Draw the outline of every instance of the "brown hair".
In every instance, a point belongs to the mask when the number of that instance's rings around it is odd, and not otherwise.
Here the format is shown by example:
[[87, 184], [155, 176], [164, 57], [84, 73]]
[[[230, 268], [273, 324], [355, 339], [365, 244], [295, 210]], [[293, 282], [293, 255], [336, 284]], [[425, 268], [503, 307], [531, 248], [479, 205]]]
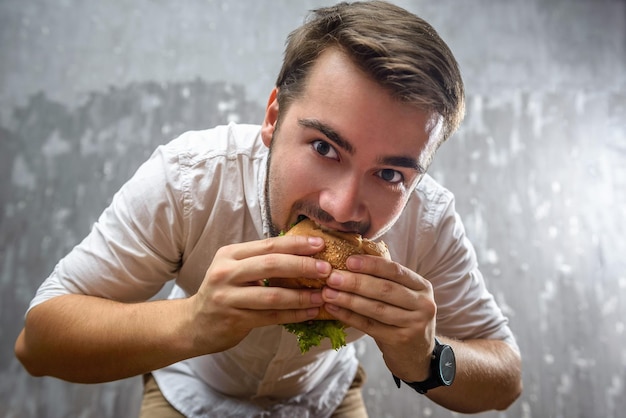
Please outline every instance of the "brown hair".
[[348, 54], [358, 66], [392, 94], [397, 99], [440, 114], [444, 119], [444, 129], [439, 144], [446, 140], [458, 127], [464, 116], [464, 88], [458, 65], [451, 51], [430, 24], [402, 8], [383, 1], [343, 2], [334, 6], [313, 10], [302, 26], [295, 30], [288, 36], [282, 67], [277, 79], [279, 109], [284, 110], [303, 92], [309, 71], [321, 53], [329, 47], [337, 47]]

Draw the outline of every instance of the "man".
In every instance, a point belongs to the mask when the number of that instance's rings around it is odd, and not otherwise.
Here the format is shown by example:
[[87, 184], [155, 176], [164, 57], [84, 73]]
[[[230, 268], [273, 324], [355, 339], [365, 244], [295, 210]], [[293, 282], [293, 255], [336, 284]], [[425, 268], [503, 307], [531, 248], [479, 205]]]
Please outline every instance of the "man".
[[[183, 135], [157, 150], [118, 193], [85, 240], [60, 261], [32, 301], [24, 329], [16, 343], [16, 354], [32, 375], [49, 375], [76, 382], [104, 382], [144, 374], [146, 385], [141, 416], [367, 416], [359, 388], [364, 378], [351, 345], [336, 351], [323, 344], [301, 355], [294, 337], [279, 325], [315, 318], [321, 306], [347, 325], [349, 342], [368, 333], [377, 344], [391, 375], [400, 386], [402, 380], [439, 404], [456, 411], [469, 412], [507, 408], [521, 393], [520, 356], [507, 322], [483, 283], [472, 247], [455, 212], [453, 196], [425, 173], [437, 148], [457, 129], [464, 112], [463, 85], [457, 65], [447, 46], [426, 22], [398, 7], [382, 2], [365, 2], [318, 9], [306, 23], [290, 35], [281, 72], [271, 94], [262, 126], [231, 125]], [[353, 256], [348, 261], [348, 271], [333, 271], [328, 263], [309, 258], [325, 245], [319, 239], [278, 235], [303, 215], [330, 229], [358, 232], [372, 239], [382, 238], [389, 246], [393, 261], [371, 256]], [[267, 277], [328, 278], [323, 291], [260, 286]], [[177, 280], [168, 301], [148, 301], [171, 277]], [[456, 376], [441, 377], [432, 367], [450, 368], [456, 359]]]

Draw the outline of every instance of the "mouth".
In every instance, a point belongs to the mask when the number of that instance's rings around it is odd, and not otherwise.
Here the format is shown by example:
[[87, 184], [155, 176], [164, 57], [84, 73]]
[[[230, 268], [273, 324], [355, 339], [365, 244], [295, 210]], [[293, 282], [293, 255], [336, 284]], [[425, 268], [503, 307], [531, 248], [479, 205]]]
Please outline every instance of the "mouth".
[[366, 237], [366, 233], [370, 230], [371, 223], [367, 222], [350, 221], [341, 223], [337, 222], [331, 215], [320, 208], [316, 206], [302, 203], [297, 203], [293, 208], [292, 216], [289, 223], [285, 226], [289, 228], [305, 219], [310, 219], [324, 231], [335, 231], [343, 233], [355, 233]]
[[286, 229], [283, 231], [287, 231], [294, 227], [296, 225], [305, 220], [309, 219], [308, 217], [302, 214], [301, 214], [297, 216], [297, 218], [293, 221], [288, 223]]
[[318, 221], [303, 214], [301, 214], [297, 216], [296, 221], [292, 224], [289, 226], [292, 227], [301, 222], [305, 220], [309, 220], [315, 224], [315, 226], [324, 232], [345, 232], [343, 231], [338, 231], [337, 229], [331, 228], [320, 223]]
[[297, 215], [296, 222], [290, 225], [290, 228], [301, 222], [305, 220], [310, 220], [318, 228], [323, 232], [328, 233], [332, 235], [337, 235], [341, 236], [343, 234], [356, 234], [361, 235], [360, 231], [338, 229], [336, 228], [332, 228], [323, 224], [322, 224], [315, 219], [309, 217], [303, 214]]

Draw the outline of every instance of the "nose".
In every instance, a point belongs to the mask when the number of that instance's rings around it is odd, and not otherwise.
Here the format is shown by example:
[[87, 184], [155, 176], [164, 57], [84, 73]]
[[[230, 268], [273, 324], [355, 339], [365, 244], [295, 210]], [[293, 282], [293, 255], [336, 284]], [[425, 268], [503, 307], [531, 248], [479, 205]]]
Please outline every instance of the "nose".
[[332, 216], [337, 223], [364, 222], [366, 215], [366, 205], [363, 196], [363, 185], [359, 177], [346, 175], [340, 178], [335, 178], [320, 194], [320, 208]]

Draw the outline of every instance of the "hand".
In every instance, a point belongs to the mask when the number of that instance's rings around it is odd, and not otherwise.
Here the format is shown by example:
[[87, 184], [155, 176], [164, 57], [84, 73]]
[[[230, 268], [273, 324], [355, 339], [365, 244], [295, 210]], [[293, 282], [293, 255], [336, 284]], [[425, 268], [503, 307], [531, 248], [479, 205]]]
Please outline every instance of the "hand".
[[190, 298], [194, 342], [202, 354], [225, 350], [239, 343], [253, 328], [276, 324], [299, 322], [316, 317], [323, 302], [319, 290], [288, 289], [277, 287], [265, 287], [262, 283], [263, 279], [274, 277], [296, 277], [319, 278], [327, 277], [331, 270], [329, 263], [308, 257], [322, 250], [324, 243], [321, 238], [298, 236], [285, 236], [227, 246], [218, 250], [197, 293]]
[[382, 352], [384, 360], [390, 371], [400, 378], [409, 381], [420, 381], [428, 378], [430, 357], [434, 347], [436, 307], [431, 283], [402, 265], [379, 257], [367, 256], [351, 256], [347, 262], [348, 271], [333, 270], [322, 293], [325, 303], [325, 308], [339, 320], [370, 335], [375, 341]]

